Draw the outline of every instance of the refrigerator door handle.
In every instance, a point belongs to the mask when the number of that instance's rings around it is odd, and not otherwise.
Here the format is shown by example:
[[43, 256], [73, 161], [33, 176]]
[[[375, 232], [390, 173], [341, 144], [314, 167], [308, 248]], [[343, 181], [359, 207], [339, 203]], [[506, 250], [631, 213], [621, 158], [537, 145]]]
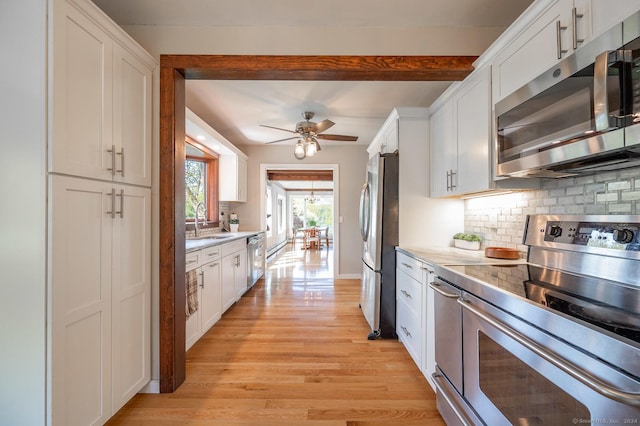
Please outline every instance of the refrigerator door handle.
[[365, 243], [368, 239], [370, 228], [371, 223], [370, 200], [370, 187], [368, 182], [363, 185], [361, 192], [359, 213], [360, 219], [360, 229], [362, 238]]

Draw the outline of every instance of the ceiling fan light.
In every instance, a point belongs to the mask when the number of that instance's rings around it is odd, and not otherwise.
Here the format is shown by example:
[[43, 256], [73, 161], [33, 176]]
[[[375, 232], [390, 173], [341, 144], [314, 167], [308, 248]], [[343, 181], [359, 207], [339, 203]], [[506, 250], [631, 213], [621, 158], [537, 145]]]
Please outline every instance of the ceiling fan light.
[[306, 155], [305, 152], [305, 147], [303, 144], [302, 140], [298, 140], [298, 141], [295, 146], [294, 151], [294, 155], [296, 159], [300, 160], [304, 159]]
[[316, 144], [312, 141], [306, 143], [306, 156], [309, 157], [313, 156], [316, 152]]

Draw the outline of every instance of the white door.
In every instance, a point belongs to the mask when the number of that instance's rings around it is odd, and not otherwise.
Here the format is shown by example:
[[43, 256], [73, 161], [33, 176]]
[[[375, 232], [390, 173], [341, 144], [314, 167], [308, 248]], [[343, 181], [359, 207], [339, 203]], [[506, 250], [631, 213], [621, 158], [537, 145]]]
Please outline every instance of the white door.
[[247, 253], [246, 249], [245, 249], [236, 253], [237, 257], [237, 264], [235, 273], [235, 277], [236, 297], [238, 301], [247, 290], [248, 288], [248, 272], [247, 257]]
[[55, 143], [52, 145], [50, 170], [66, 174], [103, 179], [111, 179], [111, 154], [107, 151], [112, 148], [112, 57], [113, 43], [108, 35], [82, 13], [66, 2], [59, 2], [64, 7], [55, 7], [54, 35], [53, 70], [52, 122]]
[[54, 175], [51, 180], [50, 215], [50, 269], [49, 300], [51, 336], [50, 340], [51, 366], [50, 371], [52, 415], [53, 424], [66, 425], [104, 424], [111, 415], [111, 277], [112, 217], [107, 212], [112, 210], [111, 197], [107, 195], [111, 185], [95, 181]]
[[200, 304], [202, 331], [202, 335], [221, 318], [222, 311], [222, 290], [220, 285], [221, 281], [221, 265], [219, 260], [207, 264], [202, 267], [202, 282]]
[[235, 276], [236, 262], [237, 260], [235, 252], [222, 258], [221, 275], [222, 299], [223, 313], [234, 303], [236, 298], [235, 283]]
[[114, 73], [113, 86], [114, 100], [113, 134], [115, 149], [115, 161], [116, 172], [113, 179], [120, 181], [145, 186], [151, 186], [151, 159], [152, 137], [151, 109], [152, 105], [152, 73], [147, 67], [128, 51], [116, 44], [114, 48], [114, 56], [113, 61]]
[[149, 382], [151, 373], [150, 336], [151, 315], [150, 311], [151, 271], [151, 227], [150, 223], [151, 189], [115, 185], [115, 218], [113, 222], [113, 246], [112, 309], [113, 409], [114, 413], [119, 409], [134, 395]]

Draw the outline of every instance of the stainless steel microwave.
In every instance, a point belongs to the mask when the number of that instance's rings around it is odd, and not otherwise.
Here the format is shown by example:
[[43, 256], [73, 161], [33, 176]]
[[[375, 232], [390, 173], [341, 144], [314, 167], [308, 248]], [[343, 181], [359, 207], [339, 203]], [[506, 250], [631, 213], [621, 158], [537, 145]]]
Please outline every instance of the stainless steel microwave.
[[501, 176], [528, 177], [560, 177], [598, 171], [640, 166], [640, 11], [580, 49], [529, 83], [496, 104], [495, 109], [497, 135], [496, 142], [496, 175]]

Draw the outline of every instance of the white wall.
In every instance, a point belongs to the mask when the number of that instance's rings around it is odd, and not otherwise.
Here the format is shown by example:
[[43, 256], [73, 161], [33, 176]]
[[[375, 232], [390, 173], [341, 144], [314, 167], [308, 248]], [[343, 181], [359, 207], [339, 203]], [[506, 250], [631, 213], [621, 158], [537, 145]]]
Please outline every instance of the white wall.
[[295, 159], [293, 152], [293, 146], [259, 146], [247, 145], [238, 147], [248, 155], [248, 199], [247, 203], [235, 205], [235, 210], [241, 216], [248, 229], [260, 229], [261, 224], [260, 209], [260, 164], [337, 164], [339, 168], [338, 182], [334, 184], [339, 187], [337, 204], [339, 209], [336, 214], [344, 220], [339, 225], [339, 235], [334, 240], [339, 243], [338, 276], [359, 276], [361, 272], [360, 256], [361, 252], [361, 240], [358, 222], [358, 214], [360, 190], [364, 181], [368, 156], [365, 146], [332, 146], [324, 144], [321, 152], [313, 157], [300, 161]]
[[[272, 204], [271, 208], [272, 214], [272, 222], [271, 235], [267, 239], [267, 251], [283, 242], [287, 239], [287, 195], [285, 189], [280, 185], [274, 182], [267, 182], [267, 187], [271, 189], [271, 197]], [[278, 201], [278, 196], [283, 200], [284, 228], [281, 232], [279, 232], [278, 225], [279, 218]], [[254, 229], [261, 229], [259, 228], [251, 228]]]
[[357, 27], [346, 28], [329, 26], [323, 27], [212, 27], [146, 26], [124, 26], [123, 28], [149, 52], [156, 56], [163, 54], [251, 54], [312, 55], [316, 54], [343, 55], [479, 55], [503, 32], [503, 28], [457, 28]]
[[0, 69], [0, 128], [2, 132], [2, 148], [4, 152], [0, 157], [0, 266], [2, 273], [0, 284], [0, 393], [0, 425], [41, 425], [45, 423], [46, 329], [46, 230], [47, 205], [46, 146], [47, 124], [46, 118], [47, 1], [2, 0], [0, 7], [0, 50], [3, 56], [3, 65]]

